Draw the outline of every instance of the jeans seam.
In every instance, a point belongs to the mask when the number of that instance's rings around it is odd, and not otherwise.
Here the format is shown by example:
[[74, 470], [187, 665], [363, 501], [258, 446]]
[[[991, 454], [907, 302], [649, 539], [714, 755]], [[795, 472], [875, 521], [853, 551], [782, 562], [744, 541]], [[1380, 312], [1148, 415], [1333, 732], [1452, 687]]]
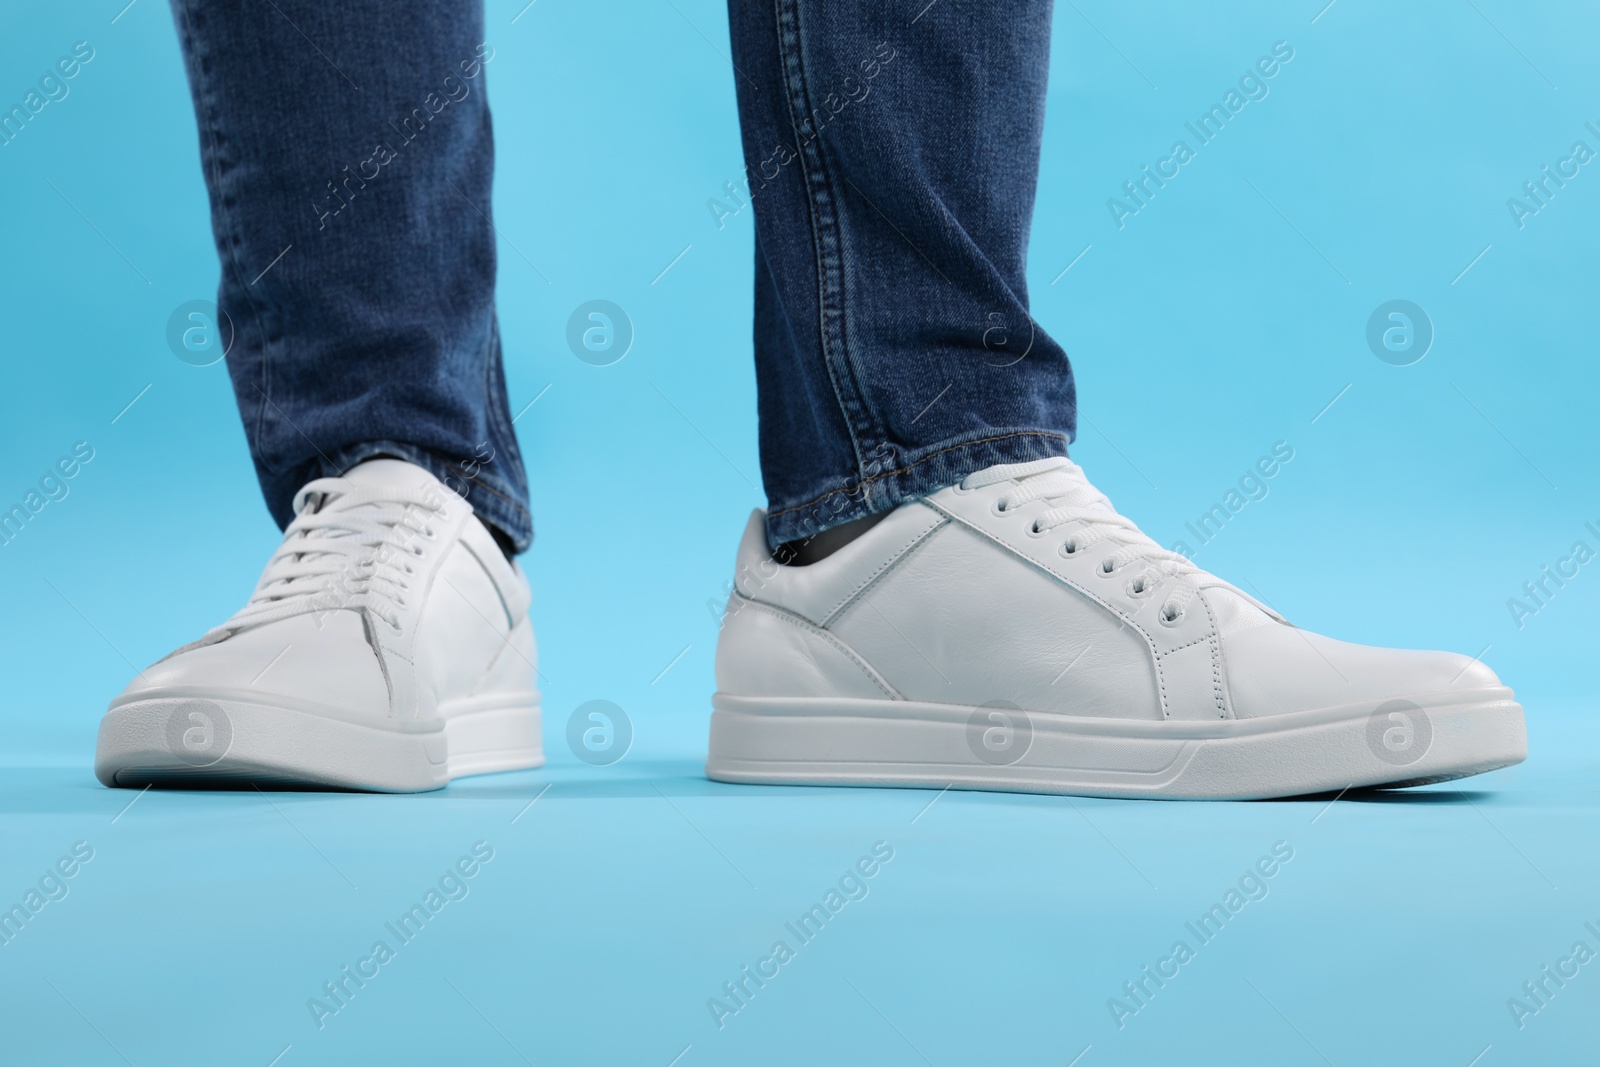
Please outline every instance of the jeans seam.
[[[810, 212], [811, 232], [818, 274], [819, 332], [823, 363], [850, 440], [857, 473], [864, 473], [866, 467], [860, 426], [871, 418], [849, 357], [844, 335], [846, 316], [842, 263], [839, 256], [842, 221], [836, 208], [837, 197], [824, 164], [820, 134], [798, 145], [802, 186]], [[791, 128], [799, 140], [803, 138], [803, 125], [811, 120], [805, 76], [799, 6], [796, 0], [774, 0], [777, 29], [777, 43]]]
[[[938, 449], [925, 455], [913, 463], [872, 476], [866, 476], [858, 480], [857, 488], [909, 473], [938, 456], [954, 451], [1004, 440], [1025, 437], [1040, 437], [1066, 439], [1067, 435], [1052, 431], [1019, 431], [964, 441]], [[855, 490], [847, 487], [828, 491], [808, 501], [768, 513], [769, 519], [814, 506], [824, 500], [841, 493], [852, 494]]]
[[210, 165], [217, 194], [217, 210], [226, 239], [219, 243], [219, 257], [232, 277], [233, 287], [249, 308], [261, 339], [261, 352], [258, 368], [259, 384], [251, 435], [254, 445], [252, 452], [260, 466], [269, 473], [279, 473], [279, 469], [268, 460], [268, 452], [263, 446], [271, 398], [273, 353], [273, 341], [265, 305], [251, 294], [249, 286], [244, 284], [240, 251], [242, 242], [237, 217], [229, 202], [228, 185], [222, 154], [217, 145], [217, 110], [210, 80], [201, 68], [207, 57], [203, 44], [204, 34], [196, 35], [192, 29], [191, 5], [185, 4], [185, 22], [196, 58], [193, 69], [200, 88], [196, 95], [203, 109], [202, 150]]
[[482, 490], [503, 501], [521, 515], [531, 520], [531, 512], [517, 500], [498, 489], [488, 481], [476, 475], [469, 475], [461, 468], [447, 461], [441, 461], [442, 465], [458, 476], [465, 482]]
[[500, 357], [497, 334], [497, 324], [491, 310], [489, 328], [488, 351], [485, 355], [485, 378], [483, 383], [488, 427], [492, 435], [502, 435], [509, 436], [499, 402], [505, 390], [496, 389], [495, 360]]
[[[526, 480], [525, 466], [509, 411], [509, 398], [503, 370], [503, 349], [499, 337], [497, 316], [490, 310], [490, 350], [486, 358], [485, 397], [490, 433], [500, 439]], [[511, 503], [531, 519], [531, 512], [510, 498], [505, 498]]]
[[[501, 467], [509, 469], [510, 475], [520, 475], [522, 490], [526, 493], [526, 469], [510, 415], [508, 390], [504, 376], [503, 349], [499, 335], [497, 315], [491, 307], [489, 351], [486, 356], [485, 389], [486, 417], [490, 435], [507, 451], [507, 458]], [[530, 548], [533, 536], [533, 518], [530, 507], [482, 478], [471, 476], [449, 463], [446, 464], [468, 483], [501, 500], [520, 518], [528, 530], [527, 538]], [[507, 476], [507, 489], [513, 491], [517, 488], [515, 477]], [[506, 531], [508, 535], [520, 541], [520, 532]]]
[[249, 307], [261, 337], [261, 357], [259, 362], [260, 396], [255, 403], [255, 416], [250, 431], [256, 462], [269, 473], [276, 474], [280, 471], [266, 460], [266, 450], [262, 447], [267, 410], [270, 400], [272, 353], [273, 344], [263, 305], [250, 294], [248, 286], [242, 284], [242, 272], [239, 257], [240, 231], [228, 201], [227, 184], [216, 136], [217, 120], [214, 94], [203, 68], [208, 58], [204, 45], [205, 35], [194, 33], [192, 4], [174, 5], [189, 58], [189, 69], [195, 84], [195, 97], [198, 104], [197, 125], [201, 143], [202, 167], [209, 167], [215, 192], [215, 210], [224, 232], [218, 242], [219, 260], [232, 277], [233, 286]]

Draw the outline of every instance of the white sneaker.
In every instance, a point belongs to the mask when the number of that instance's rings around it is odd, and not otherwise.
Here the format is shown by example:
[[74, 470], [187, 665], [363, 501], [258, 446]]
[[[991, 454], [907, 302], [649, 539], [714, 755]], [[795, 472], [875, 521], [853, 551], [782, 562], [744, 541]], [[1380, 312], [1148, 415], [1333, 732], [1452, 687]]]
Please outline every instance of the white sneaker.
[[225, 623], [147, 669], [111, 704], [100, 726], [95, 772], [107, 786], [260, 784], [398, 791], [437, 789], [460, 775], [533, 767], [543, 763], [529, 587], [520, 569], [505, 556], [469, 505], [420, 467], [393, 458], [365, 461], [339, 478], [315, 479], [296, 494], [296, 516], [247, 605]]
[[762, 512], [752, 515], [738, 553], [736, 580], [718, 644], [707, 775], [726, 782], [946, 787], [1152, 798], [1256, 798], [1443, 781], [1518, 763], [1527, 755], [1522, 709], [1489, 668], [1462, 655], [1350, 645], [1298, 629], [1253, 598], [1156, 544], [1123, 518], [1066, 458], [988, 468], [923, 500], [904, 505], [836, 553], [808, 566], [780, 566], [767, 549]]

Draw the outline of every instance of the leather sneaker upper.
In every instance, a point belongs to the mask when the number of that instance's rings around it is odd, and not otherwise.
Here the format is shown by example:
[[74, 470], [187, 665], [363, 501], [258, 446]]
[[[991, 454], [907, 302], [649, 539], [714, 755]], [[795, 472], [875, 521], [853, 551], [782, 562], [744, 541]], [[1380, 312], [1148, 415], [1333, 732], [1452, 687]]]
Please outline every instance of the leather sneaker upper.
[[313, 480], [296, 494], [294, 518], [245, 607], [221, 625], [142, 672], [112, 706], [156, 696], [192, 692], [270, 700], [355, 718], [432, 719], [449, 699], [499, 690], [532, 690], [534, 648], [527, 613], [531, 594], [519, 567], [507, 560], [469, 505], [422, 468], [397, 459], [378, 459], [359, 464], [342, 477]]
[[975, 705], [1002, 700], [1024, 708], [1102, 718], [1180, 721], [1245, 718], [1499, 685], [1492, 670], [1462, 655], [1356, 646], [1299, 630], [1258, 600], [1158, 545], [1126, 518], [1065, 457], [987, 468], [929, 497], [902, 506], [839, 551], [806, 567], [785, 567], [767, 549], [762, 513], [753, 514], [740, 548], [735, 582], [717, 654], [717, 688], [727, 694], [766, 697], [847, 696]]

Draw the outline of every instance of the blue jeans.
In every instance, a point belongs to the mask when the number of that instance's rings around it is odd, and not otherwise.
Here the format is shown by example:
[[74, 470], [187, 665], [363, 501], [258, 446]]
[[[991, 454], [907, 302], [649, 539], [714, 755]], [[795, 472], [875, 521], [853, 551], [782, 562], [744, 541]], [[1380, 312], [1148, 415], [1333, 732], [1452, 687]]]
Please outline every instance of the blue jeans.
[[[1030, 319], [1024, 274], [1048, 69], [1049, 3], [912, 3], [897, 11], [855, 0], [730, 0], [730, 22], [747, 180], [731, 192], [728, 210], [753, 204], [757, 230], [754, 326], [762, 466], [774, 545], [921, 497], [991, 464], [1065, 454], [1075, 423], [1075, 391], [1066, 353]], [[228, 366], [267, 504], [281, 525], [301, 484], [379, 454], [410, 459], [453, 486], [520, 552], [533, 538], [526, 479], [509, 412], [494, 307], [496, 249], [491, 207], [493, 144], [485, 84], [493, 61], [480, 1], [172, 0], [193, 95], [222, 275], [218, 303], [235, 327]]]

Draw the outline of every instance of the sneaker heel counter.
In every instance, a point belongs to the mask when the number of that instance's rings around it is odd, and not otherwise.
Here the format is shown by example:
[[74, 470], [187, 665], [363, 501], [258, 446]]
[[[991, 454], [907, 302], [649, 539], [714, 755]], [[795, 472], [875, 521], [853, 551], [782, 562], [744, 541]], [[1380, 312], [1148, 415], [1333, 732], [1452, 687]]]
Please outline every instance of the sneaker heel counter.
[[540, 696], [537, 684], [537, 643], [531, 620], [526, 614], [509, 632], [493, 660], [471, 692], [474, 696], [492, 693], [531, 693], [536, 703]]
[[740, 595], [755, 600], [773, 600], [771, 596], [763, 597], [762, 593], [772, 581], [780, 572], [782, 566], [773, 557], [766, 536], [766, 513], [760, 509], [754, 509], [749, 517], [737, 550], [734, 563], [733, 595]]
[[783, 578], [783, 566], [773, 558], [766, 538], [766, 513], [757, 508], [749, 518], [736, 555], [734, 583], [722, 619], [715, 659], [715, 678], [719, 693], [741, 696], [781, 698], [823, 696], [846, 696], [899, 699], [898, 694], [852, 649], [835, 635], [797, 614], [789, 602], [793, 590]]
[[734, 593], [730, 597], [723, 619], [715, 657], [715, 676], [718, 693], [748, 697], [855, 697], [879, 699], [899, 699], [899, 695], [860, 656], [831, 633], [785, 611]]

